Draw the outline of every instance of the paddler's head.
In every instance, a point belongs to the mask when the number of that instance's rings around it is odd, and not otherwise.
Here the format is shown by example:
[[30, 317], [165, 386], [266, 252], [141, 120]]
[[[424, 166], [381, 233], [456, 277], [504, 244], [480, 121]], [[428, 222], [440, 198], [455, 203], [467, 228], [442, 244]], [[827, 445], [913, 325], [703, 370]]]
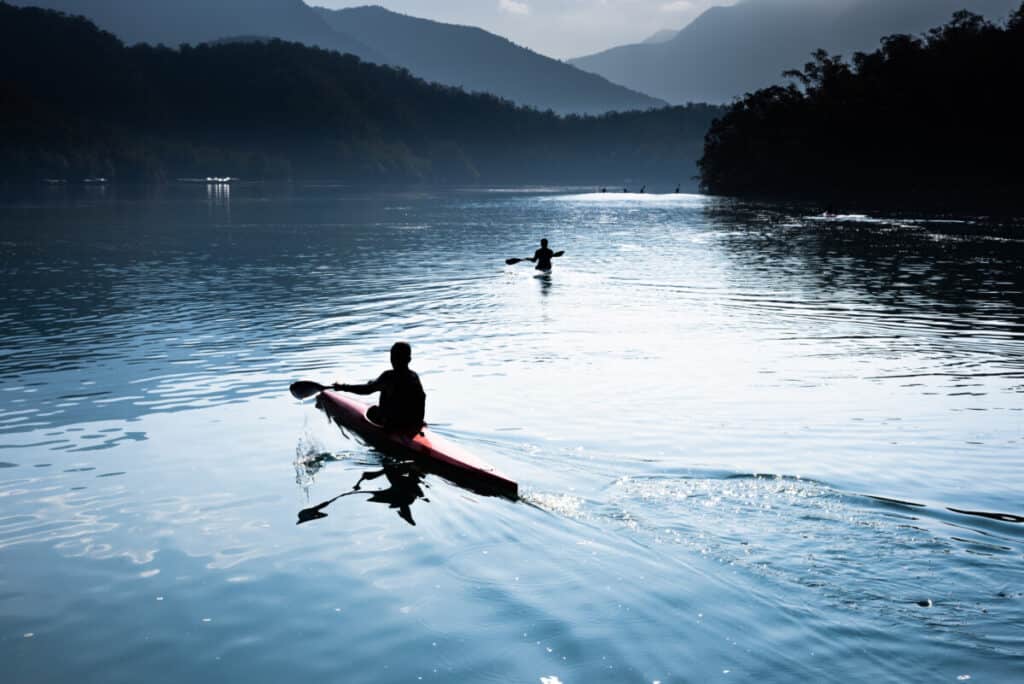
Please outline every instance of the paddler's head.
[[542, 248], [547, 248], [548, 244], [548, 240], [546, 239], [542, 239], [540, 244]]
[[390, 356], [392, 367], [398, 370], [403, 370], [409, 367], [411, 360], [411, 346], [405, 342], [397, 342], [391, 347]]

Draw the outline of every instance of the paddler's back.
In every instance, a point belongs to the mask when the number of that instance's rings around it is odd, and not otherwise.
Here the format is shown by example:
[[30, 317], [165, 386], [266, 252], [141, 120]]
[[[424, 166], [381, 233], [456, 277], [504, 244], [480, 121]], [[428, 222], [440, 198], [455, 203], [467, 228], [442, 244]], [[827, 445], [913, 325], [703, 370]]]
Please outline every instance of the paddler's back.
[[425, 415], [425, 393], [418, 375], [409, 368], [388, 370], [376, 380], [382, 389], [379, 404], [388, 428], [403, 431], [418, 432], [422, 427]]

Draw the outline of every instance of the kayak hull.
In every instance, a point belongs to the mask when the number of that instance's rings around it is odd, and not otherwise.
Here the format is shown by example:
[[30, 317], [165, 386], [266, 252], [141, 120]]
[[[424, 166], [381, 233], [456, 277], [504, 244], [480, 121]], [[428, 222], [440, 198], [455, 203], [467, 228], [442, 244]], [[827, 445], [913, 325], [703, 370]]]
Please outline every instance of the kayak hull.
[[385, 453], [405, 457], [410, 457], [429, 472], [434, 472], [459, 485], [483, 494], [502, 496], [514, 500], [518, 499], [518, 484], [499, 471], [495, 467], [452, 442], [426, 428], [420, 433], [411, 437], [389, 431], [369, 420], [366, 414], [371, 406], [330, 390], [324, 390], [318, 398], [317, 405], [337, 424], [354, 432], [371, 446]]

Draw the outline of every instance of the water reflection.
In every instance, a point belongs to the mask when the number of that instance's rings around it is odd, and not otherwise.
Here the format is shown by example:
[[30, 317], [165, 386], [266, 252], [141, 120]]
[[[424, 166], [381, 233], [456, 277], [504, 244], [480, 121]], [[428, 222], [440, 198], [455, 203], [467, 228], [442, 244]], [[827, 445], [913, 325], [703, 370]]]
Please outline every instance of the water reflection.
[[[1024, 338], [1024, 246], [1018, 222], [993, 222], [978, 218], [962, 220], [845, 215], [827, 218], [806, 214], [801, 207], [754, 206], [717, 200], [703, 209], [717, 243], [732, 262], [721, 301], [732, 310], [760, 311], [759, 326], [771, 325], [779, 331], [778, 339], [793, 343], [827, 343], [833, 346], [821, 354], [839, 359], [864, 354], [876, 359], [880, 352], [908, 360], [900, 367], [876, 364], [875, 379], [950, 378], [946, 392], [954, 397], [971, 391], [956, 380], [997, 377], [1024, 379], [1024, 358], [1019, 351]], [[974, 390], [973, 396], [985, 396], [986, 390]]]
[[[423, 472], [411, 461], [396, 461], [384, 460], [381, 469], [363, 472], [351, 491], [340, 494], [315, 506], [299, 511], [296, 525], [327, 517], [324, 509], [341, 498], [358, 494], [367, 494], [369, 502], [385, 504], [391, 509], [395, 509], [399, 516], [409, 524], [415, 526], [410, 507], [418, 498], [429, 502], [423, 491]], [[386, 488], [366, 491], [362, 489], [362, 483], [377, 480], [383, 476], [390, 485]]]
[[541, 296], [549, 296], [553, 282], [553, 278], [551, 272], [537, 273], [534, 278], [539, 283]]
[[1001, 326], [1018, 335], [1024, 332], [1024, 282], [1020, 266], [1024, 251], [1021, 224], [1012, 221], [960, 220], [850, 215], [821, 220], [820, 216], [807, 214], [800, 208], [756, 207], [728, 201], [711, 202], [704, 210], [709, 225], [723, 235], [721, 243], [745, 269], [735, 276], [742, 279], [744, 272], [773, 280], [784, 278], [810, 286], [801, 290], [806, 293], [817, 293], [817, 301], [831, 295], [847, 297], [857, 292], [901, 314], [929, 316], [928, 323], [945, 321], [960, 328], [975, 327], [978, 323]]
[[[0, 542], [4, 555], [0, 654], [20, 679], [63, 681], [76, 672], [128, 681], [171, 662], [195, 664], [194, 678], [411, 681], [446, 663], [435, 678], [536, 680], [557, 672], [563, 681], [714, 679], [723, 673], [759, 681], [945, 678], [1021, 681], [1021, 405], [1024, 334], [1019, 225], [849, 215], [823, 218], [796, 207], [749, 205], [706, 198], [463, 191], [386, 192], [294, 186], [276, 192], [242, 184], [219, 197], [200, 185], [149, 189], [142, 198], [117, 185], [104, 197], [75, 188], [40, 188], [36, 197], [0, 207], [0, 325]], [[338, 430], [281, 391], [295, 377], [365, 381], [377, 371], [380, 355], [399, 337], [417, 345], [431, 424], [518, 477], [530, 507], [483, 498], [358, 446], [347, 452]], [[500, 272], [496, 265], [541, 234], [572, 250], [572, 266], [537, 282], [527, 267]], [[310, 435], [295, 468], [301, 504], [287, 457], [299, 433]], [[317, 610], [346, 629], [307, 632]], [[304, 525], [337, 512], [344, 524]], [[31, 645], [1, 636], [34, 633]], [[45, 640], [67, 646], [56, 660]]]

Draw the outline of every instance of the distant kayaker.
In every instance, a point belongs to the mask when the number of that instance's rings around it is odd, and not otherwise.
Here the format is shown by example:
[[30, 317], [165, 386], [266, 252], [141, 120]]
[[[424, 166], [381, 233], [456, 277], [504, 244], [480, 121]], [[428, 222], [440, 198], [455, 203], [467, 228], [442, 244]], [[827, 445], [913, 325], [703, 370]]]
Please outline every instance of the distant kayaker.
[[542, 239], [540, 243], [541, 245], [540, 249], [536, 250], [534, 256], [529, 260], [536, 264], [534, 269], [544, 271], [549, 271], [553, 268], [551, 260], [554, 256], [554, 252], [548, 248], [548, 239]]
[[411, 361], [411, 346], [405, 342], [396, 342], [390, 349], [390, 358], [393, 369], [384, 372], [375, 380], [362, 385], [335, 384], [334, 389], [355, 394], [364, 395], [380, 392], [379, 405], [371, 407], [366, 414], [368, 419], [393, 431], [414, 435], [422, 429], [425, 412], [425, 394], [418, 375], [408, 367]]

